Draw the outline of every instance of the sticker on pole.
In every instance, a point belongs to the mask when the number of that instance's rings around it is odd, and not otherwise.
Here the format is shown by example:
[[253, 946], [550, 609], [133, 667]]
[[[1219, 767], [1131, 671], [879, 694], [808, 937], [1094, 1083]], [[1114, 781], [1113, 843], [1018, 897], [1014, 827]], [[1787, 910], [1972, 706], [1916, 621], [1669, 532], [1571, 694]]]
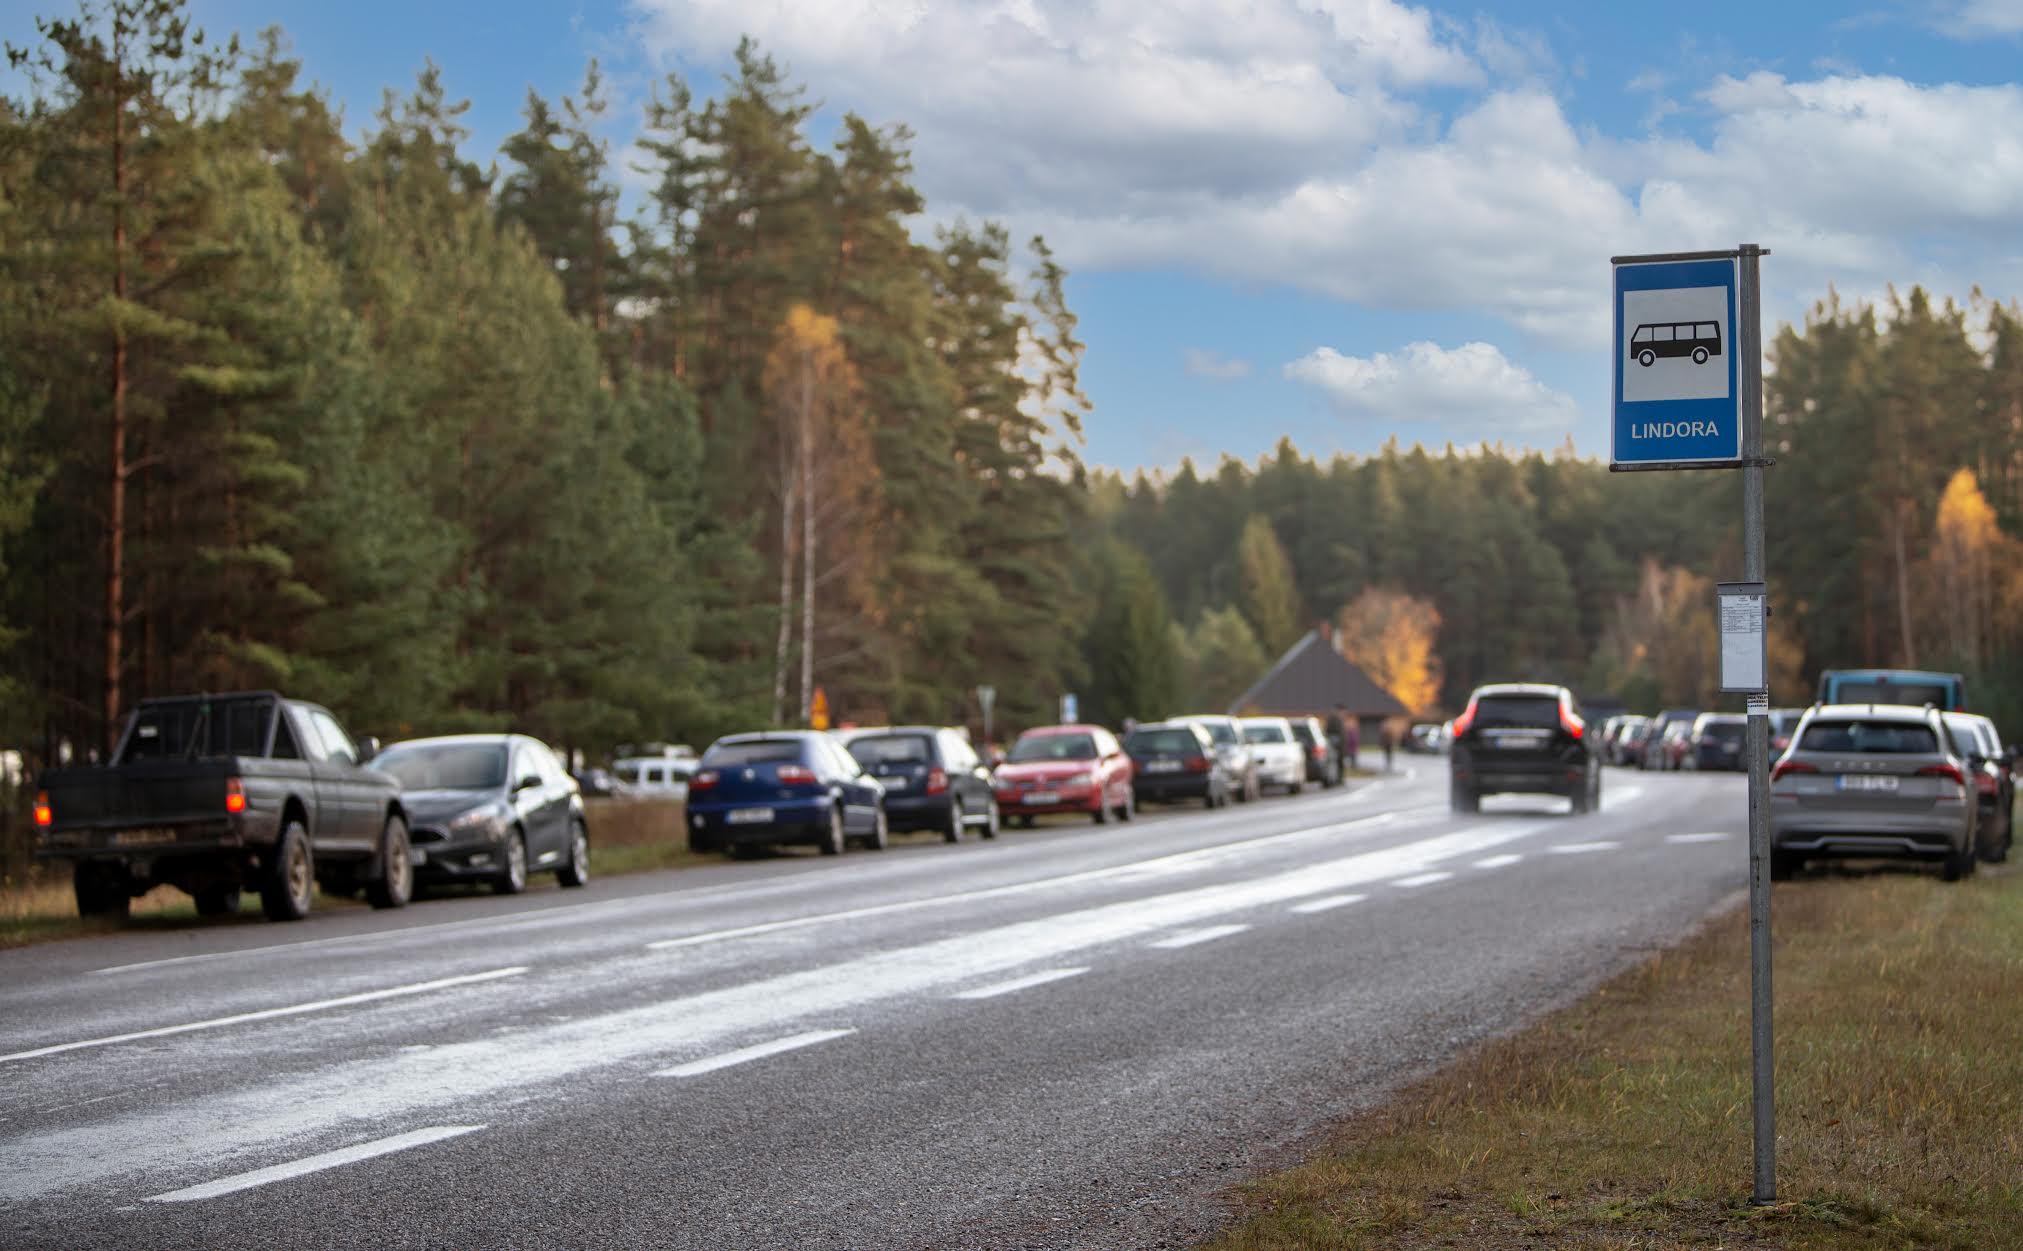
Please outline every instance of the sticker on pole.
[[1717, 593], [1720, 639], [1720, 688], [1723, 693], [1767, 693], [1767, 599], [1765, 583], [1717, 583]]
[[1615, 263], [1613, 436], [1612, 466], [1733, 465], [1741, 460], [1742, 426], [1736, 343], [1738, 274], [1736, 260], [1725, 258], [1680, 260], [1620, 258]]

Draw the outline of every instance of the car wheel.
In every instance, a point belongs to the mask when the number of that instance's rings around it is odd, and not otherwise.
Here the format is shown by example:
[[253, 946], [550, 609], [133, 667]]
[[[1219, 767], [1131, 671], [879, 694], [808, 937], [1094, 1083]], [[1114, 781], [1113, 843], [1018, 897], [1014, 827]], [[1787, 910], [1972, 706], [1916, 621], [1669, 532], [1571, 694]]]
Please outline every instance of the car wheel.
[[944, 831], [945, 842], [956, 843], [962, 841], [964, 835], [966, 816], [960, 797], [951, 799], [947, 826]]
[[313, 856], [305, 829], [299, 820], [289, 820], [277, 838], [261, 891], [263, 910], [268, 919], [279, 921], [300, 920], [307, 916], [311, 908], [315, 883]]
[[509, 832], [501, 848], [504, 864], [491, 881], [492, 890], [500, 895], [514, 895], [524, 891], [527, 884], [527, 855], [523, 832], [517, 829]]
[[209, 887], [192, 893], [198, 915], [204, 917], [216, 917], [236, 914], [239, 908], [241, 892], [237, 884], [225, 886]]
[[1001, 811], [993, 796], [988, 802], [986, 813], [986, 818], [981, 831], [983, 838], [987, 840], [995, 839], [999, 834], [1002, 823]]
[[1028, 814], [1018, 814], [1015, 818], [1017, 824], [1019, 828], [1030, 829], [1034, 827], [1034, 817]]
[[1803, 864], [1802, 858], [1790, 853], [1773, 850], [1770, 856], [1769, 872], [1771, 881], [1788, 881], [1794, 878]]
[[882, 803], [876, 808], [873, 832], [864, 839], [862, 844], [867, 850], [880, 851], [887, 849], [889, 842], [889, 829], [887, 815]]
[[389, 816], [381, 834], [378, 858], [378, 872], [365, 886], [367, 902], [375, 909], [390, 909], [404, 907], [412, 898], [413, 874], [408, 827], [400, 816]]
[[1964, 848], [1948, 854], [1942, 867], [1942, 879], [1949, 882], [1959, 881], [1974, 874], [1977, 867], [1977, 858], [1971, 843]]
[[1212, 812], [1222, 805], [1212, 781], [1204, 797], [1204, 807]]
[[1130, 822], [1134, 817], [1136, 810], [1135, 792], [1127, 789], [1124, 794], [1123, 804], [1118, 808], [1117, 813], [1119, 820], [1123, 822]]
[[843, 812], [839, 805], [831, 808], [826, 836], [818, 847], [822, 855], [839, 856], [845, 851], [846, 842]]
[[1100, 825], [1108, 824], [1111, 819], [1111, 807], [1107, 801], [1107, 797], [1099, 796], [1096, 808], [1092, 814], [1094, 823]]
[[578, 888], [586, 885], [590, 875], [590, 853], [586, 826], [580, 821], [572, 822], [570, 853], [564, 864], [557, 872], [558, 883], [563, 887]]
[[1304, 781], [1296, 781], [1291, 783], [1288, 789], [1290, 794], [1294, 796], [1299, 796], [1303, 794], [1305, 787]]
[[123, 920], [130, 914], [131, 898], [123, 880], [91, 863], [80, 860], [75, 866], [73, 873], [74, 894], [80, 916], [103, 916]]
[[1571, 804], [1570, 811], [1571, 815], [1583, 815], [1592, 811], [1587, 787], [1583, 786], [1580, 790], [1569, 796]]
[[1450, 785], [1450, 807], [1453, 812], [1463, 814], [1479, 813], [1480, 797], [1475, 791], [1464, 784], [1456, 782]]

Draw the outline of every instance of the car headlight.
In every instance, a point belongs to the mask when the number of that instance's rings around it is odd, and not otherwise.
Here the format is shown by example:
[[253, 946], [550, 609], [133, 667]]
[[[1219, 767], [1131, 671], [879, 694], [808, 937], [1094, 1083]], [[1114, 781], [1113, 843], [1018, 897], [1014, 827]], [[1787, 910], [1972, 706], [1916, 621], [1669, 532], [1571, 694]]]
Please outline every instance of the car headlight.
[[1091, 785], [1094, 781], [1093, 773], [1083, 772], [1067, 777], [1063, 784], [1070, 787]]
[[488, 805], [462, 813], [447, 823], [448, 830], [453, 833], [483, 832], [496, 839], [504, 826], [504, 815], [497, 806]]

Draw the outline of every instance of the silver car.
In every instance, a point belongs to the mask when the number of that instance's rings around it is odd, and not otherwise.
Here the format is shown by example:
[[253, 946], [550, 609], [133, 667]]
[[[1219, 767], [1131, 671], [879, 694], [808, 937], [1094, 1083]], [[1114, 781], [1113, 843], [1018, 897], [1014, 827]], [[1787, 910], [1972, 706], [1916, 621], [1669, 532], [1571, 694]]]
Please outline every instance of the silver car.
[[1773, 878], [1788, 878], [1810, 858], [1851, 857], [1900, 857], [1940, 862], [1945, 880], [1953, 881], [1974, 871], [1977, 804], [1974, 784], [1935, 710], [1904, 705], [1818, 705], [1807, 712], [1795, 730], [1792, 743], [1772, 769], [1770, 812]]
[[1261, 779], [1257, 763], [1245, 740], [1243, 729], [1236, 718], [1227, 715], [1195, 714], [1172, 719], [1199, 724], [1209, 733], [1219, 757], [1232, 777], [1238, 780], [1238, 789], [1231, 795], [1238, 803], [1248, 802], [1261, 794]]

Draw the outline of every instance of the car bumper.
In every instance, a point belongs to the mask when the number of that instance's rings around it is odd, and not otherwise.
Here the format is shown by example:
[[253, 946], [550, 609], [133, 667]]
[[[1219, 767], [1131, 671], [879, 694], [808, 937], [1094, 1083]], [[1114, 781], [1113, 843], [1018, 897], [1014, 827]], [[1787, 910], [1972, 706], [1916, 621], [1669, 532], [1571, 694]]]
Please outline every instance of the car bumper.
[[[1101, 810], [1100, 792], [1093, 787], [1078, 791], [997, 791], [996, 796], [1001, 812], [1005, 814], [1042, 815], [1066, 813], [1077, 814], [1094, 813]], [[1031, 803], [1034, 794], [1057, 796], [1053, 802]]]
[[1924, 813], [1823, 812], [1802, 809], [1789, 800], [1780, 802], [1773, 796], [1770, 824], [1771, 842], [1775, 850], [1808, 855], [1864, 857], [1881, 856], [1939, 857], [1964, 847], [1971, 828], [1964, 806], [1956, 810]]
[[1261, 785], [1290, 786], [1304, 783], [1306, 779], [1305, 764], [1260, 763], [1257, 767], [1258, 780]]
[[932, 794], [888, 793], [885, 802], [889, 830], [896, 832], [946, 828], [950, 822], [954, 797], [948, 793]]
[[238, 854], [249, 849], [258, 850], [248, 831], [230, 819], [151, 826], [57, 829], [40, 834], [34, 853], [35, 859], [52, 860], [98, 858], [149, 858], [194, 855]]
[[1140, 801], [1163, 802], [1201, 798], [1211, 793], [1212, 782], [1210, 773], [1186, 774], [1170, 774], [1141, 775], [1133, 780], [1134, 797]]
[[[802, 843], [819, 844], [827, 840], [834, 807], [827, 795], [803, 800], [775, 801], [764, 804], [729, 804], [702, 806], [691, 803], [687, 816], [690, 848], [697, 851], [716, 851], [732, 847]], [[733, 813], [768, 808], [772, 815], [767, 821], [733, 820]]]
[[1586, 769], [1558, 763], [1544, 764], [1520, 764], [1496, 762], [1463, 770], [1453, 770], [1453, 781], [1483, 794], [1505, 793], [1546, 794], [1566, 796], [1578, 795], [1586, 786]]

